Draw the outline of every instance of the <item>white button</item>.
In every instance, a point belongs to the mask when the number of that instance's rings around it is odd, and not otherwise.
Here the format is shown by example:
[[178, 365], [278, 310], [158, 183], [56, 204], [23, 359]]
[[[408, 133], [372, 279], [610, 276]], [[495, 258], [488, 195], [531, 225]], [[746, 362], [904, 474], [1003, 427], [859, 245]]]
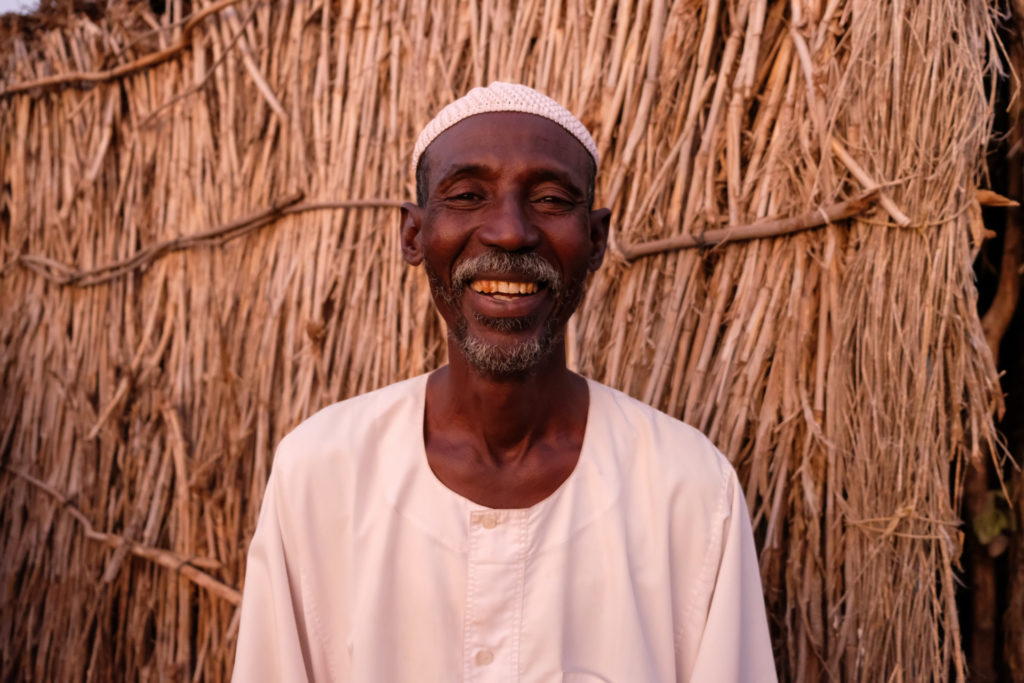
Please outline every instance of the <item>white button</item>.
[[477, 652], [475, 656], [475, 663], [479, 666], [483, 666], [488, 665], [494, 661], [494, 655], [492, 651], [485, 649]]
[[486, 529], [494, 529], [498, 525], [498, 521], [496, 515], [492, 513], [488, 513], [481, 516], [480, 522], [482, 527]]

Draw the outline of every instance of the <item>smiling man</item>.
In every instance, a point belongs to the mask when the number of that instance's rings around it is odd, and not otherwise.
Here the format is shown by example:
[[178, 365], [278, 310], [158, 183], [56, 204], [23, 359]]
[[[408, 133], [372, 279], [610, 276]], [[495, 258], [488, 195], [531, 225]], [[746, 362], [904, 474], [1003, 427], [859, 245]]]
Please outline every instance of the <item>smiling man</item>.
[[449, 365], [427, 374], [323, 409], [286, 437], [278, 449], [248, 561], [234, 678], [239, 681], [771, 681], [775, 676], [749, 519], [735, 474], [725, 458], [695, 429], [566, 368], [564, 330], [583, 294], [588, 274], [602, 265], [610, 211], [592, 208], [598, 152], [586, 127], [556, 102], [525, 86], [495, 82], [450, 104], [422, 131], [413, 155], [418, 203], [403, 205], [400, 240], [406, 262], [426, 269], [434, 300], [448, 326]]

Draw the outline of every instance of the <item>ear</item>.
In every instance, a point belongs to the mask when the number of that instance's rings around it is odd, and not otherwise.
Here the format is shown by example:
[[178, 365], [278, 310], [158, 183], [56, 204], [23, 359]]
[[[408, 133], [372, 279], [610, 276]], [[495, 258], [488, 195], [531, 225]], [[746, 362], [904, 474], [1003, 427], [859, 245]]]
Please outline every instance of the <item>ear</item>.
[[417, 204], [406, 202], [401, 205], [401, 247], [404, 260], [409, 264], [415, 266], [419, 265], [423, 259], [422, 248], [420, 242], [420, 231], [422, 215], [422, 209]]
[[607, 245], [610, 223], [610, 209], [604, 208], [590, 212], [590, 230], [591, 254], [587, 265], [591, 271], [595, 271], [601, 266]]

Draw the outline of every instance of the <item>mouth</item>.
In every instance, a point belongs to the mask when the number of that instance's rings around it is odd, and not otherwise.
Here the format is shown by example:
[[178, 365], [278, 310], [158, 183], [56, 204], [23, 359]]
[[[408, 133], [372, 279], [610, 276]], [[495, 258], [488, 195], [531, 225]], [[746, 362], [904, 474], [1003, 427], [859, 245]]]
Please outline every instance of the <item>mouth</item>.
[[492, 297], [497, 300], [508, 301], [516, 300], [536, 294], [544, 287], [543, 283], [535, 281], [516, 281], [489, 279], [476, 279], [469, 282], [469, 287], [479, 294]]

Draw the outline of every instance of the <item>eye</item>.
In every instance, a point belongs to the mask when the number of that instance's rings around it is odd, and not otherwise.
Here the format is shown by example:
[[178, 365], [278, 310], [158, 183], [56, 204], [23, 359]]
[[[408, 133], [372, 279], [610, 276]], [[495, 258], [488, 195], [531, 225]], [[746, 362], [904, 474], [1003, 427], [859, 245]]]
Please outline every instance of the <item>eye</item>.
[[534, 198], [532, 202], [538, 211], [549, 213], [565, 213], [570, 211], [575, 208], [576, 202], [562, 195], [556, 194], [543, 194]]
[[446, 197], [446, 200], [451, 201], [471, 201], [479, 199], [479, 195], [472, 192], [464, 192]]

